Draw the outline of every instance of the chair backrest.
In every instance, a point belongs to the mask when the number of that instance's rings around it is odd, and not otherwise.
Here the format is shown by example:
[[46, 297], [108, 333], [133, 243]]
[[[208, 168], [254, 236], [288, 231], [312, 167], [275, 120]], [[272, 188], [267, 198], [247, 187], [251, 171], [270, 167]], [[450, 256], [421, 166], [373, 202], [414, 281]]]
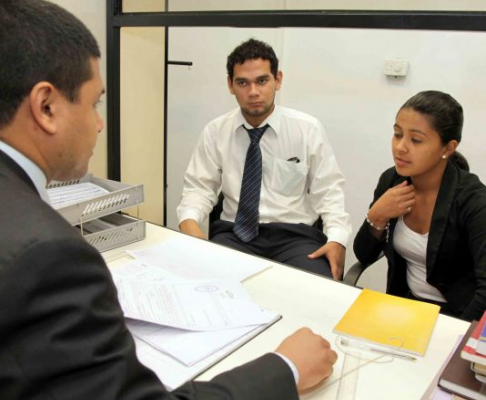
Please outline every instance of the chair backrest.
[[384, 253], [382, 251], [378, 256], [377, 260], [370, 264], [366, 265], [358, 261], [349, 268], [345, 274], [343, 278], [343, 282], [350, 284], [350, 285], [359, 287], [358, 285], [358, 281], [363, 273], [367, 267], [371, 266], [383, 257], [384, 257]]
[[224, 196], [222, 192], [221, 191], [218, 197], [218, 201], [217, 203], [213, 208], [213, 209], [209, 215], [208, 240], [212, 238], [212, 234], [211, 229], [212, 223], [220, 219], [221, 214], [223, 209], [223, 204]]
[[313, 226], [319, 230], [323, 231], [323, 222], [321, 216], [319, 216], [317, 220], [314, 222]]

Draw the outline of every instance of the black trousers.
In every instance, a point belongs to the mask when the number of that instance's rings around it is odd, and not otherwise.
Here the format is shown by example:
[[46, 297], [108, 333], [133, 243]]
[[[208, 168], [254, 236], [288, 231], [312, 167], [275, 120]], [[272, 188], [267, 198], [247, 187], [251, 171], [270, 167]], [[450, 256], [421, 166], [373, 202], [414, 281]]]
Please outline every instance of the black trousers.
[[259, 224], [259, 234], [256, 238], [249, 242], [245, 243], [238, 239], [232, 230], [234, 223], [222, 220], [217, 220], [211, 224], [211, 241], [242, 251], [246, 253], [263, 257], [308, 271], [329, 277], [332, 277], [330, 266], [326, 257], [322, 257], [315, 259], [309, 259], [307, 256], [324, 245], [328, 241], [323, 232], [312, 226], [301, 224], [277, 223]]

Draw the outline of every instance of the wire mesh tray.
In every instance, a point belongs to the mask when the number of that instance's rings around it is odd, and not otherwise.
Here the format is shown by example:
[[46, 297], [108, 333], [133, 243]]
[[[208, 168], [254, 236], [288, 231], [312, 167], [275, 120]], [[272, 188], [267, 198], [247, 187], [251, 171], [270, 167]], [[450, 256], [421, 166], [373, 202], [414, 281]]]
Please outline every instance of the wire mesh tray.
[[115, 213], [82, 224], [82, 233], [86, 241], [101, 252], [132, 243], [144, 239], [146, 235], [146, 230], [145, 221], [141, 220], [121, 214]]
[[69, 190], [75, 188], [74, 185], [90, 183], [99, 187], [105, 192], [88, 199], [75, 202], [61, 203], [53, 207], [72, 225], [78, 225], [97, 218], [117, 212], [125, 208], [141, 204], [144, 200], [143, 185], [130, 185], [119, 182], [95, 177], [89, 174], [80, 179], [63, 182], [52, 181], [48, 188], [48, 192], [50, 196], [53, 191], [65, 189]]

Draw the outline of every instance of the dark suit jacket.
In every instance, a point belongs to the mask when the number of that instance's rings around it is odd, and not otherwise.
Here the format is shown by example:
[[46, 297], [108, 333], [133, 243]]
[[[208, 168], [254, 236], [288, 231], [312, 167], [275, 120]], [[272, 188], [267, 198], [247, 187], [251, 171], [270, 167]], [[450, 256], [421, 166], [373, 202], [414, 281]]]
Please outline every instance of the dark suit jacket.
[[[457, 316], [466, 320], [479, 319], [486, 308], [486, 187], [481, 183], [476, 175], [466, 172], [449, 162], [444, 174], [434, 210], [429, 234], [426, 258], [427, 282], [438, 289], [446, 299], [453, 313]], [[366, 265], [374, 262], [383, 250], [388, 260], [388, 269], [387, 292], [395, 295], [406, 296], [409, 291], [406, 275], [406, 261], [393, 250], [393, 235], [397, 220], [393, 218], [390, 222], [389, 242], [377, 240], [372, 234], [369, 225], [365, 220], [354, 241], [354, 251], [360, 262]], [[385, 191], [406, 179], [397, 174], [395, 168], [390, 168], [382, 174], [375, 190], [372, 204], [383, 195]]]
[[167, 392], [153, 373], [138, 362], [134, 349], [134, 343], [126, 327], [109, 272], [101, 256], [55, 211], [42, 201], [29, 178], [22, 169], [5, 154], [0, 151], [0, 399], [37, 400], [67, 399], [71, 400], [152, 399], [290, 399], [298, 399], [292, 373], [284, 361], [274, 354], [268, 354], [248, 364], [214, 378], [211, 382], [189, 383], [171, 393]]

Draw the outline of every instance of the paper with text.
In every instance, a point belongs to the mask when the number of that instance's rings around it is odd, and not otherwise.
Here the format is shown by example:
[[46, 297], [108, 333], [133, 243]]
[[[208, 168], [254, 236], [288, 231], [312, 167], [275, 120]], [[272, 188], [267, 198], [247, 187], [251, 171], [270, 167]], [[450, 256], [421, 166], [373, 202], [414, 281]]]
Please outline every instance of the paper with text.
[[[141, 321], [127, 319], [127, 325], [132, 334], [157, 349], [171, 356], [187, 366], [191, 366], [201, 361], [244, 336], [252, 332], [260, 329], [260, 326], [253, 326], [214, 331], [195, 332], [162, 326]], [[278, 316], [275, 312], [264, 310], [261, 311], [267, 314], [272, 320], [276, 320]]]
[[259, 333], [266, 329], [279, 319], [279, 317], [269, 324], [262, 325], [253, 330], [249, 333], [227, 345], [209, 356], [191, 366], [187, 366], [168, 355], [162, 352], [135, 336], [134, 337], [137, 357], [141, 363], [153, 371], [163, 383], [167, 390], [171, 390], [176, 388], [191, 379], [197, 376], [254, 337]]
[[79, 203], [100, 196], [110, 193], [109, 191], [97, 185], [90, 182], [78, 183], [80, 184], [69, 185], [46, 189], [50, 200], [51, 205], [55, 210], [69, 205]]
[[117, 288], [119, 301], [125, 317], [149, 322], [166, 326], [199, 331], [224, 329], [261, 324], [269, 322], [269, 317], [263, 313], [258, 305], [251, 301], [248, 294], [239, 282], [234, 280], [186, 281], [167, 279], [152, 280], [148, 279], [137, 279], [122, 277], [115, 273], [114, 281]]
[[137, 260], [133, 260], [133, 261], [117, 267], [109, 269], [115, 282], [120, 279], [143, 280], [150, 282], [162, 281], [168, 279], [178, 279], [179, 277], [156, 266]]
[[241, 281], [270, 267], [270, 261], [255, 257], [251, 257], [221, 246], [190, 237], [181, 235], [180, 237], [168, 240], [164, 243], [142, 250], [128, 250], [129, 254], [139, 260], [152, 265], [156, 265], [172, 273], [184, 278], [189, 279], [233, 278]]

